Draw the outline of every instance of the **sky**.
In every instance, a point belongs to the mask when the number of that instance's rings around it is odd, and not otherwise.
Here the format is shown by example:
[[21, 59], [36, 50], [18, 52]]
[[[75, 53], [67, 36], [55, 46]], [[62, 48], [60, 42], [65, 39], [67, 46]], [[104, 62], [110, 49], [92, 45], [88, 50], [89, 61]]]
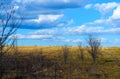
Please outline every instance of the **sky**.
[[23, 46], [35, 46], [33, 45], [42, 46], [57, 46], [68, 45], [75, 46], [79, 44], [79, 42], [82, 42], [85, 46], [86, 44], [86, 40], [89, 34], [91, 34], [95, 36], [97, 38], [101, 40], [102, 47], [103, 46], [120, 46], [120, 0], [13, 0], [9, 2], [9, 3], [13, 4], [16, 10], [16, 16], [18, 12], [18, 14], [23, 16], [24, 18], [22, 23], [20, 27], [17, 31], [16, 33], [18, 41], [18, 45]]

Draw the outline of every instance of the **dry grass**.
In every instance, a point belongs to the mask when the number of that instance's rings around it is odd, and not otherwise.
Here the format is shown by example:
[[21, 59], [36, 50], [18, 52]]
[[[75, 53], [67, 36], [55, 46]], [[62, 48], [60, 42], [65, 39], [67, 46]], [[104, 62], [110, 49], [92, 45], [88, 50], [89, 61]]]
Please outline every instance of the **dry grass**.
[[[78, 47], [73, 47], [69, 46], [68, 48], [69, 50], [69, 54], [68, 61], [72, 63], [71, 66], [72, 71], [71, 75], [71, 79], [79, 78], [80, 79], [119, 79], [120, 77], [120, 71], [119, 73], [120, 69], [120, 48], [116, 47], [111, 47], [107, 48], [101, 47], [101, 52], [100, 50], [99, 58], [97, 60], [96, 64], [93, 65], [92, 62], [91, 58], [89, 54], [88, 52], [87, 54], [86, 47], [83, 48], [84, 52], [85, 59], [83, 63], [79, 62], [80, 60], [76, 57], [78, 57], [78, 53], [79, 51]], [[42, 50], [43, 55], [48, 59], [52, 61], [54, 60], [55, 61], [60, 64], [60, 65], [64, 70], [65, 68], [64, 74], [64, 78], [66, 78], [66, 74], [69, 73], [69, 63], [65, 65], [66, 64], [61, 64], [59, 63], [63, 62], [63, 52], [62, 47], [56, 46], [49, 46], [43, 47], [37, 46], [29, 47], [19, 46], [17, 50], [19, 53], [20, 54], [24, 56], [27, 55], [31, 54], [31, 53], [37, 56]], [[53, 74], [52, 71], [51, 73], [47, 73], [49, 74]], [[51, 70], [53, 66], [51, 66], [50, 70]], [[79, 70], [80, 68], [80, 72]]]

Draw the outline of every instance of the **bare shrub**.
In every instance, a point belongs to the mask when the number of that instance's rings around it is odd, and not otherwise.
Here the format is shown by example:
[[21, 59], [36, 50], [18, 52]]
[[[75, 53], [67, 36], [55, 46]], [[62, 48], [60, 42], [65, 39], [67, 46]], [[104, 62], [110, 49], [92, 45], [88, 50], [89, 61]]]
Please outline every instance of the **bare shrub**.
[[16, 31], [19, 27], [21, 23], [21, 19], [19, 18], [22, 18], [15, 15], [15, 10], [14, 6], [7, 4], [7, 0], [2, 0], [0, 3], [0, 79], [2, 79], [2, 77], [4, 73], [5, 67], [3, 65], [4, 61], [3, 63], [4, 59], [3, 61], [5, 55], [11, 48], [14, 42], [14, 38], [13, 40], [12, 36]]
[[91, 55], [91, 56], [94, 64], [96, 61], [96, 57], [97, 59], [100, 51], [101, 40], [100, 42], [100, 40], [96, 38], [91, 35], [89, 35], [87, 41], [88, 45], [87, 50], [90, 55]]

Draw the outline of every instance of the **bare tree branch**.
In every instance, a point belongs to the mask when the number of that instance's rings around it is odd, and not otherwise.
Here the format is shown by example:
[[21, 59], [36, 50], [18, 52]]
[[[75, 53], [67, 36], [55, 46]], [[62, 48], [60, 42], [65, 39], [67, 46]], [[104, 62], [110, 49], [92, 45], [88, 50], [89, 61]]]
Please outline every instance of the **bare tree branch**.
[[[14, 6], [8, 5], [10, 4], [6, 5], [5, 1], [6, 2], [6, 1], [7, 0], [3, 1], [0, 2], [0, 79], [2, 79], [2, 77], [4, 73], [4, 68], [2, 64], [4, 63], [2, 62], [4, 57], [7, 52], [8, 54], [8, 52], [12, 47], [15, 41], [16, 40], [12, 37], [11, 36], [16, 32], [20, 25], [22, 21], [22, 17], [19, 17], [15, 15], [15, 11]], [[10, 45], [8, 46], [6, 48], [6, 45]]]
[[100, 50], [98, 49], [100, 49], [101, 41], [100, 40], [96, 38], [91, 35], [89, 35], [87, 41], [88, 45], [87, 50], [89, 54], [90, 54], [92, 58], [94, 63], [96, 62], [96, 58], [97, 58]]

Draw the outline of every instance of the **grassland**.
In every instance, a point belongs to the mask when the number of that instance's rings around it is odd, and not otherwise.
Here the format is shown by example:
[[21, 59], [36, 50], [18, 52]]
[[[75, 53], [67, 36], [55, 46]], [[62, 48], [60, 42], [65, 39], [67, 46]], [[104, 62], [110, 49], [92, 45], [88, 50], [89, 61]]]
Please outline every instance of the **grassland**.
[[[7, 63], [8, 68], [6, 69], [7, 71], [5, 74], [3, 79], [119, 79], [120, 77], [120, 48], [118, 47], [101, 47], [101, 49], [98, 57], [96, 63], [93, 63], [91, 57], [87, 51], [86, 52], [86, 47], [83, 48], [84, 56], [84, 61], [83, 61], [79, 58], [80, 52], [78, 48], [79, 47], [75, 47], [69, 46], [68, 49], [66, 58], [65, 57], [63, 48], [58, 46], [49, 46], [45, 47], [35, 46], [31, 47], [19, 46], [18, 48], [17, 46], [16, 54], [12, 52], [14, 51], [14, 50], [6, 55], [9, 60], [5, 61], [5, 63]], [[18, 76], [20, 77], [16, 78], [14, 77]], [[7, 62], [11, 63], [12, 64], [8, 64], [9, 63]], [[64, 62], [65, 60], [66, 59], [66, 62]]]

